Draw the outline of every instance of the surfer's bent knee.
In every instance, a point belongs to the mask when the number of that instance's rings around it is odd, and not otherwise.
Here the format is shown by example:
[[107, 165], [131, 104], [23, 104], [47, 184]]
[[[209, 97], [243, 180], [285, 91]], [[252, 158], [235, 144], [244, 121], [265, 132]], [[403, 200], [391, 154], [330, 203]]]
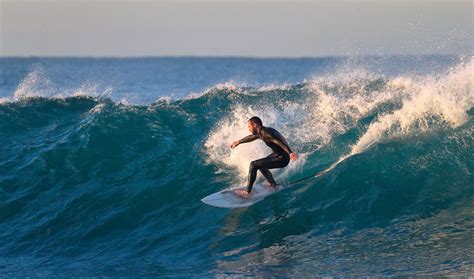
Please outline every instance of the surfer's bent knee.
[[253, 161], [250, 163], [249, 170], [258, 169], [258, 165], [257, 161]]

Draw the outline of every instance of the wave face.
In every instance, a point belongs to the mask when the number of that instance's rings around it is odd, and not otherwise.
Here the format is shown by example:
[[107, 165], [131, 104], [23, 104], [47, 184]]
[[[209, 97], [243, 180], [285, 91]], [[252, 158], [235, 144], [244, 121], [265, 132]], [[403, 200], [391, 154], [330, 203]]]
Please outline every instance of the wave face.
[[[413, 275], [472, 275], [473, 258], [474, 150], [474, 60], [464, 58], [444, 70], [433, 73], [379, 74], [348, 63], [310, 76], [299, 82], [256, 84], [222, 83], [179, 98], [164, 94], [150, 102], [135, 103], [109, 93], [116, 90], [107, 86], [82, 85], [74, 90], [61, 90], [36, 69], [23, 75], [9, 95], [5, 94], [0, 103], [0, 273], [8, 275], [133, 276], [187, 276], [246, 275], [276, 276]], [[249, 162], [270, 153], [261, 141], [243, 144], [231, 151], [230, 142], [247, 135], [246, 120], [253, 115], [260, 115], [265, 125], [278, 129], [301, 156], [284, 169], [274, 171], [275, 180], [290, 187], [248, 208], [233, 210], [214, 208], [200, 202], [201, 198], [214, 192], [245, 183]], [[290, 183], [318, 173], [322, 175]]]

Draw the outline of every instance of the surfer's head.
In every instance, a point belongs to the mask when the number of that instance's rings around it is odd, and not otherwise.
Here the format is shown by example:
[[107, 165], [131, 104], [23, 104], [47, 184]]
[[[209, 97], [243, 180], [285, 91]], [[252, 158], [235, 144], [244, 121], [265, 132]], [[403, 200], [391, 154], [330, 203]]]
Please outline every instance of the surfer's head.
[[263, 125], [261, 120], [259, 117], [255, 116], [248, 120], [248, 127], [249, 131], [254, 135], [259, 133], [258, 132]]

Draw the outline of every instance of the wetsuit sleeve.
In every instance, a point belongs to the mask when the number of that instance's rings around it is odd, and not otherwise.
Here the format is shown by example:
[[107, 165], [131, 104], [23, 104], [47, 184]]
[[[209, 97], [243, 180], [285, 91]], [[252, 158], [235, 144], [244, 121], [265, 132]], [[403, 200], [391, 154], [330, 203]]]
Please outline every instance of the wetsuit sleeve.
[[259, 138], [259, 136], [257, 135], [249, 135], [245, 137], [240, 140], [239, 139], [239, 144], [241, 143], [245, 143], [253, 141]]
[[267, 133], [266, 137], [268, 137], [269, 141], [270, 141], [277, 145], [281, 148], [286, 152], [289, 154], [293, 153], [293, 152], [288, 145], [283, 142], [279, 139], [274, 136], [273, 134], [269, 133]]

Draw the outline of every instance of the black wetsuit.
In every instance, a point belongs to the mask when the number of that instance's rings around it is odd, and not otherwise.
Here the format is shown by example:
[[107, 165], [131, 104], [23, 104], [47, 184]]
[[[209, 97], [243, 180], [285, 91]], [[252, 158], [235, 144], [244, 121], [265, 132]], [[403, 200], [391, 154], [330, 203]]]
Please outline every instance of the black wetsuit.
[[284, 137], [276, 130], [270, 127], [265, 127], [263, 126], [258, 134], [246, 136], [238, 142], [243, 143], [250, 142], [259, 138], [263, 140], [267, 146], [268, 146], [272, 149], [273, 153], [264, 158], [253, 161], [250, 163], [248, 180], [247, 192], [250, 193], [256, 178], [257, 171], [258, 169], [271, 184], [276, 184], [269, 169], [278, 168], [282, 168], [288, 165], [290, 158], [289, 154], [293, 153]]

